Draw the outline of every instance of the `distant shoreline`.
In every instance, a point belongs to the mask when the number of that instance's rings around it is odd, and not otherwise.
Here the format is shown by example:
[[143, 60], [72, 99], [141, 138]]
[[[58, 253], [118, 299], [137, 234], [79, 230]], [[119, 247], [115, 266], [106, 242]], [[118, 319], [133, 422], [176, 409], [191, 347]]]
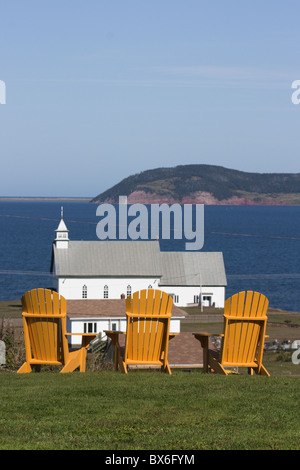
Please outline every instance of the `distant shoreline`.
[[[221, 201], [220, 203], [208, 201], [199, 201], [195, 200], [181, 201], [177, 201], [169, 199], [160, 199], [162, 198], [154, 199], [137, 199], [137, 200], [129, 198], [128, 204], [140, 203], [143, 204], [160, 204], [165, 203], [170, 205], [175, 203], [178, 204], [203, 204], [209, 206], [213, 205], [216, 206], [253, 206], [251, 205], [260, 206], [291, 206], [295, 207], [300, 205], [300, 203], [292, 203], [265, 202], [253, 203], [253, 201], [247, 201], [243, 200], [237, 201]], [[70, 202], [78, 202], [105, 203], [118, 204], [112, 199], [106, 199], [102, 201], [98, 201], [91, 197], [32, 197], [0, 196], [0, 202]]]
[[89, 201], [93, 198], [85, 197], [0, 197], [0, 201]]

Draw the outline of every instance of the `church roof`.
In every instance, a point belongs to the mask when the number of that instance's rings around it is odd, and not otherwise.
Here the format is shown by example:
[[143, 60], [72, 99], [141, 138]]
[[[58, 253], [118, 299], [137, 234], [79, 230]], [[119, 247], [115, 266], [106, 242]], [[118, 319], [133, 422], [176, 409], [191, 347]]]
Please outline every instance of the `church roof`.
[[223, 254], [220, 252], [161, 252], [161, 261], [163, 269], [163, 274], [160, 280], [160, 286], [166, 286], [170, 285], [183, 286], [205, 285], [206, 286], [226, 286], [227, 283], [223, 258]]
[[61, 276], [74, 276], [78, 277], [87, 276], [107, 276], [111, 277], [130, 276], [138, 277], [143, 276], [157, 277], [162, 275], [162, 269], [160, 259], [160, 255], [159, 242], [153, 241], [70, 241], [68, 249], [61, 249], [54, 247], [54, 258], [56, 275]]
[[195, 285], [218, 286], [226, 286], [227, 283], [223, 258], [223, 254], [219, 252], [160, 252], [159, 241], [102, 241], [70, 241], [68, 249], [60, 249], [53, 245], [53, 261], [51, 270], [59, 277], [160, 277], [160, 286], [191, 286]]

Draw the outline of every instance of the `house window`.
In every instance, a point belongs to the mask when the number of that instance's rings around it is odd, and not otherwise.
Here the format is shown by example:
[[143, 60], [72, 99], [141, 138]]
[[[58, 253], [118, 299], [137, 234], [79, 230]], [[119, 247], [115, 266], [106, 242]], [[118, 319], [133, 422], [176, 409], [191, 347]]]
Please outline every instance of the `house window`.
[[172, 298], [174, 303], [179, 303], [179, 295], [176, 295], [172, 293], [170, 294], [169, 294]]
[[82, 298], [85, 299], [87, 298], [87, 287], [85, 284], [82, 288]]
[[194, 303], [199, 303], [199, 296], [198, 295], [194, 295]]
[[103, 293], [103, 297], [104, 299], [108, 299], [108, 287], [106, 284], [104, 287]]
[[84, 333], [96, 333], [97, 331], [97, 324], [96, 322], [92, 323], [94, 322], [85, 322], [84, 325]]
[[212, 296], [210, 295], [203, 295], [202, 299], [203, 303], [203, 307], [204, 306], [210, 307], [212, 304]]
[[131, 295], [132, 290], [130, 285], [128, 285], [127, 288], [127, 297], [130, 297]]

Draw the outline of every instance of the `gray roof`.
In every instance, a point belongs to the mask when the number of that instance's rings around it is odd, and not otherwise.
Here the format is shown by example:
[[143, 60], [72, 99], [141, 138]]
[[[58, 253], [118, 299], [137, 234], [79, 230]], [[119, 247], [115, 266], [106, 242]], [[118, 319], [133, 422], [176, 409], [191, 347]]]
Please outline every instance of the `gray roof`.
[[70, 241], [68, 248], [57, 248], [53, 244], [53, 257], [54, 265], [52, 269], [58, 277], [95, 277], [160, 277], [160, 286], [191, 286], [195, 285], [216, 286], [227, 286], [223, 256], [222, 252], [161, 252], [158, 241], [102, 241]]
[[54, 244], [53, 249], [55, 268], [55, 272], [57, 276], [74, 276], [78, 277], [87, 276], [112, 276], [116, 277], [125, 276], [147, 276], [154, 277], [161, 276], [162, 272], [160, 257], [160, 250], [158, 241], [69, 241], [69, 248], [57, 248]]
[[192, 286], [196, 285], [211, 286], [226, 286], [227, 284], [223, 256], [222, 252], [161, 252], [162, 265], [163, 269], [163, 274], [160, 282], [160, 286], [176, 285], [181, 286]]

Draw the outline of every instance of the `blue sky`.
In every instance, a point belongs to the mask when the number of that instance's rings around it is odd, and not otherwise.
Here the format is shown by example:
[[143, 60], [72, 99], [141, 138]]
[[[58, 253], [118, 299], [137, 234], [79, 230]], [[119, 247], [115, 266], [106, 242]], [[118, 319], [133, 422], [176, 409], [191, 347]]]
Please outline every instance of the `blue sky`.
[[50, 0], [0, 0], [0, 79], [6, 84], [6, 104], [0, 104], [0, 149], [1, 155], [0, 196], [96, 196], [129, 175], [152, 168], [198, 163], [213, 164], [250, 172], [299, 172], [299, 154], [300, 106], [292, 103], [292, 81], [300, 79], [299, 40], [300, 4], [298, 0], [253, 0], [249, 2], [238, 0]]

